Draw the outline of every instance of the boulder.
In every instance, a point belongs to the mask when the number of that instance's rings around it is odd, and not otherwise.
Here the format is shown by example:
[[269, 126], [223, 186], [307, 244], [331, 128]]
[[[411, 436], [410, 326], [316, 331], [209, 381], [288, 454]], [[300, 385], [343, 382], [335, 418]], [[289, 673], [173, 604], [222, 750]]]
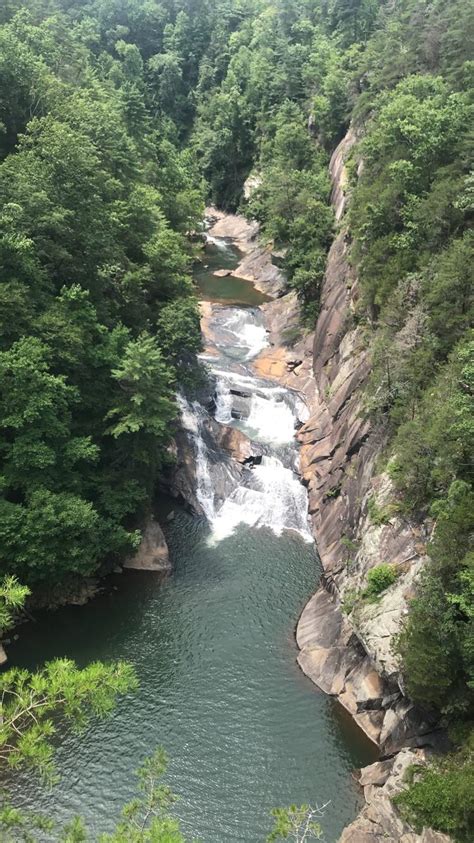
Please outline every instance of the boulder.
[[214, 433], [216, 444], [221, 448], [235, 460], [240, 463], [247, 463], [254, 457], [261, 455], [260, 449], [240, 430], [227, 425], [221, 424], [217, 425]]
[[127, 559], [123, 564], [124, 568], [147, 571], [155, 571], [160, 572], [172, 570], [166, 540], [160, 525], [151, 517], [147, 523], [143, 532], [143, 536], [139, 547], [135, 555]]
[[385, 784], [389, 776], [393, 766], [393, 759], [388, 759], [383, 761], [379, 761], [363, 768], [362, 769], [360, 774], [359, 783], [362, 787], [369, 785], [374, 785], [381, 786]]
[[0, 642], [0, 666], [6, 663], [7, 661], [7, 655], [4, 648], [2, 644]]

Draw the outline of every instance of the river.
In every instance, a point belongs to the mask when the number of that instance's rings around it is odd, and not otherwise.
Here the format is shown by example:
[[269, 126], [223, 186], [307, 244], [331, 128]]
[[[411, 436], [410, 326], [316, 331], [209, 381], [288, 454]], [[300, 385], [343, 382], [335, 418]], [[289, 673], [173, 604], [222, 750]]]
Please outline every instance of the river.
[[175, 571], [162, 582], [153, 574], [130, 572], [112, 577], [105, 593], [83, 607], [64, 607], [53, 614], [39, 613], [34, 624], [22, 626], [20, 637], [9, 649], [10, 664], [34, 667], [52, 657], [66, 655], [82, 665], [93, 659], [127, 659], [135, 665], [140, 681], [139, 692], [122, 700], [109, 721], [94, 722], [80, 738], [68, 731], [58, 745], [57, 759], [61, 780], [48, 792], [30, 775], [21, 776], [16, 802], [45, 811], [63, 820], [79, 812], [94, 833], [111, 829], [122, 805], [135, 794], [134, 769], [160, 744], [171, 758], [166, 779], [179, 797], [175, 810], [187, 837], [207, 843], [263, 843], [271, 827], [270, 808], [294, 803], [327, 804], [323, 824], [326, 843], [333, 843], [363, 802], [351, 771], [375, 759], [376, 752], [338, 704], [318, 691], [296, 666], [295, 622], [317, 581], [319, 564], [307, 523], [306, 491], [295, 476], [298, 455], [294, 439], [295, 423], [306, 414], [300, 396], [254, 377], [250, 361], [268, 342], [259, 305], [265, 297], [241, 279], [218, 278], [219, 290], [214, 293], [214, 267], [235, 267], [238, 258], [230, 243], [215, 241], [208, 244], [206, 263], [195, 272], [202, 296], [222, 303], [212, 313], [213, 347], [204, 355], [216, 379], [215, 420], [242, 429], [256, 444], [257, 456], [244, 467], [232, 463], [211, 441], [205, 408], [180, 396], [182, 419], [199, 467], [197, 496], [205, 517], [195, 517], [169, 501], [162, 502], [162, 517]]

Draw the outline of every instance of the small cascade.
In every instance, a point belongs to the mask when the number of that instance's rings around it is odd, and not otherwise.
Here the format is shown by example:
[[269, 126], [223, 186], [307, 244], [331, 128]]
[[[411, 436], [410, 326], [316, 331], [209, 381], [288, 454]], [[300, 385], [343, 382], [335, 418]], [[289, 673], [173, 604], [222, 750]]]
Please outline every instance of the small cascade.
[[233, 403], [233, 398], [228, 380], [224, 378], [217, 378], [216, 382], [215, 403], [216, 401], [215, 420], [222, 424], [230, 424], [233, 419], [232, 413]]
[[222, 495], [230, 494], [239, 481], [240, 473], [230, 471], [228, 458], [223, 455], [216, 461], [212, 459], [210, 451], [205, 441], [205, 422], [209, 417], [205, 409], [196, 401], [190, 403], [182, 394], [178, 392], [177, 401], [180, 408], [182, 424], [192, 441], [195, 454], [196, 472], [196, 497], [207, 520], [212, 524], [216, 516], [216, 501], [220, 489]]
[[306, 491], [291, 469], [285, 467], [278, 458], [271, 456], [263, 456], [261, 463], [249, 471], [246, 485], [239, 485], [224, 502], [211, 521], [212, 531], [212, 539], [215, 543], [232, 534], [238, 525], [243, 524], [253, 527], [268, 527], [277, 535], [281, 535], [284, 530], [291, 530], [298, 533], [308, 542], [312, 542], [313, 538], [309, 530], [307, 518], [307, 500]]
[[215, 237], [211, 235], [207, 232], [205, 232], [205, 237], [206, 243], [211, 245], [223, 252], [229, 251], [234, 249], [231, 243], [224, 238], [220, 237]]
[[283, 445], [293, 441], [295, 433], [295, 417], [290, 405], [277, 395], [263, 396], [255, 393], [251, 398], [250, 413], [245, 425], [258, 441], [276, 445]]
[[213, 328], [216, 335], [216, 346], [228, 358], [239, 360], [244, 362], [252, 360], [265, 348], [269, 345], [267, 331], [263, 322], [263, 318], [260, 310], [256, 308], [248, 308], [226, 307], [217, 312], [213, 322]]
[[[306, 420], [308, 410], [297, 394], [256, 376], [248, 363], [270, 344], [261, 309], [254, 307], [224, 306], [213, 309], [211, 324], [215, 355], [206, 355], [205, 361], [215, 381], [214, 418], [196, 401], [189, 403], [183, 395], [178, 395], [183, 427], [192, 442], [196, 464], [196, 497], [211, 528], [210, 542], [215, 543], [232, 534], [239, 525], [257, 528], [267, 527], [279, 536], [285, 530], [295, 531], [309, 543], [313, 540], [308, 526], [306, 489], [301, 484], [294, 470], [298, 463], [298, 453], [295, 441], [296, 422]], [[228, 427], [237, 427], [264, 451], [259, 463], [244, 467], [231, 460], [217, 445], [215, 422]], [[223, 253], [233, 248], [226, 240], [208, 235], [206, 240]]]

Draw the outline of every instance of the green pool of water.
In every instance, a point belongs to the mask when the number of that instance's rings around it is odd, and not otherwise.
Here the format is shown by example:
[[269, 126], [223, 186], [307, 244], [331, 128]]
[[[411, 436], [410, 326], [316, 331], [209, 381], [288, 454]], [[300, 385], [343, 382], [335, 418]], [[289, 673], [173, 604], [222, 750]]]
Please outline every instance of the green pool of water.
[[134, 769], [159, 745], [165, 746], [170, 758], [167, 780], [180, 798], [175, 808], [187, 836], [208, 843], [262, 843], [271, 827], [271, 807], [305, 802], [322, 804], [329, 801], [324, 822], [327, 843], [335, 842], [344, 825], [354, 817], [362, 800], [352, 777], [352, 769], [375, 759], [374, 750], [333, 701], [318, 691], [297, 668], [294, 623], [317, 582], [319, 568], [313, 547], [291, 533], [279, 537], [266, 530], [243, 528], [216, 546], [209, 546], [207, 525], [179, 510], [167, 530], [175, 571], [162, 583], [156, 575], [130, 572], [114, 578], [114, 588], [84, 607], [70, 607], [37, 616], [36, 622], [20, 627], [20, 639], [9, 648], [10, 663], [34, 667], [55, 656], [69, 656], [82, 665], [93, 659], [127, 659], [135, 665], [140, 681], [139, 692], [122, 700], [110, 721], [93, 723], [81, 738], [68, 732], [59, 743], [57, 757], [61, 780], [48, 792], [29, 774], [16, 779], [16, 802], [66, 819], [80, 812], [95, 833], [111, 828], [123, 804], [135, 795]]
[[208, 242], [203, 255], [202, 262], [195, 265], [193, 273], [193, 277], [198, 291], [199, 298], [208, 301], [245, 306], [257, 306], [269, 300], [268, 296], [256, 290], [251, 282], [241, 278], [232, 276], [222, 277], [215, 277], [214, 271], [222, 269], [235, 269], [242, 257], [241, 253], [232, 244], [222, 241], [220, 246]]

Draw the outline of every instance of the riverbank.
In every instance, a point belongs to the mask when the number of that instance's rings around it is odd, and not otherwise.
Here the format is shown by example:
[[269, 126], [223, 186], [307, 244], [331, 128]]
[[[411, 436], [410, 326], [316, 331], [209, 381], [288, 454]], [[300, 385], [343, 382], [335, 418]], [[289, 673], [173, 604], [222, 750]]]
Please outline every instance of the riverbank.
[[[381, 752], [385, 760], [360, 772], [367, 806], [344, 833], [340, 841], [446, 841], [447, 837], [429, 830], [418, 836], [400, 819], [389, 798], [403, 787], [403, 776], [410, 764], [425, 764], [432, 751], [445, 746], [445, 738], [436, 721], [425, 717], [404, 695], [391, 643], [399, 630], [420, 568], [424, 565], [426, 537], [419, 528], [391, 512], [386, 523], [371, 523], [371, 499], [381, 509], [390, 505], [392, 493], [387, 476], [375, 474], [375, 464], [382, 445], [363, 414], [363, 390], [370, 368], [370, 356], [359, 330], [351, 325], [350, 315], [357, 299], [357, 280], [348, 262], [343, 221], [346, 178], [344, 160], [354, 140], [350, 133], [335, 152], [331, 164], [334, 205], [340, 229], [329, 255], [320, 315], [314, 332], [299, 337], [299, 307], [293, 292], [261, 306], [271, 343], [253, 362], [255, 372], [302, 394], [310, 414], [299, 432], [301, 477], [308, 490], [311, 523], [324, 569], [323, 582], [302, 613], [297, 628], [300, 668], [326, 693], [336, 697]], [[374, 605], [360, 602], [350, 616], [342, 612], [344, 602], [353, 591], [360, 595], [368, 571], [384, 560], [396, 565], [397, 580]], [[255, 224], [246, 229], [243, 218], [234, 218], [218, 229], [248, 244], [256, 240]]]

